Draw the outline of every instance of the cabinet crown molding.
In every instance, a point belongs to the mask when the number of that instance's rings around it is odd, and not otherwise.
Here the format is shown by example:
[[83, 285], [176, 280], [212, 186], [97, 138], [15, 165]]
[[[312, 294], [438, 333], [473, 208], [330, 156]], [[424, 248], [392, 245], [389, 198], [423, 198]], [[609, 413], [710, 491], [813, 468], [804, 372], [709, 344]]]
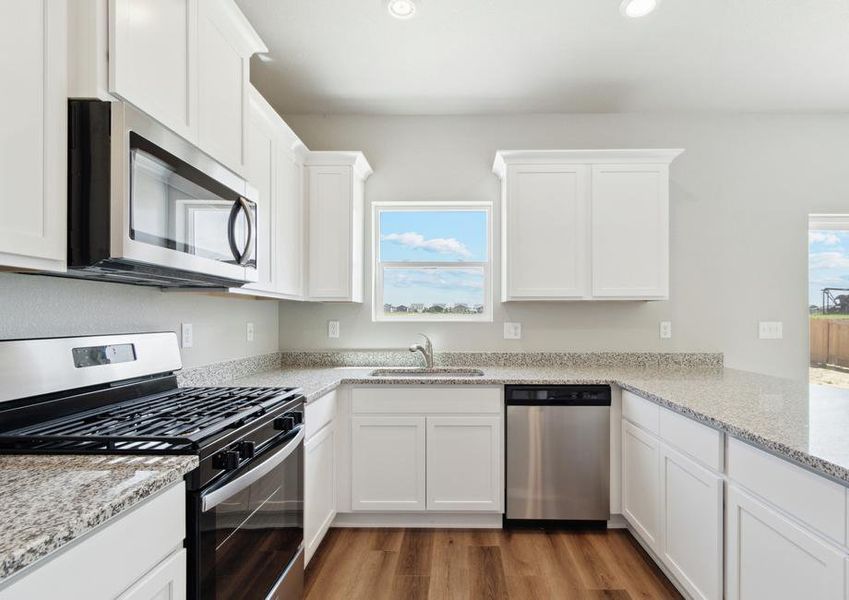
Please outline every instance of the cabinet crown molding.
[[[228, 24], [239, 34], [245, 54], [249, 55], [269, 52], [268, 48], [256, 31], [237, 5], [234, 0], [217, 0], [218, 7], [228, 18]], [[210, 2], [210, 0], [202, 0], [206, 2]]]
[[507, 166], [513, 164], [544, 164], [554, 162], [561, 162], [575, 164], [609, 163], [626, 164], [669, 164], [685, 150], [678, 148], [676, 149], [554, 149], [532, 150], [497, 150], [492, 171], [500, 178], [504, 178]]
[[307, 151], [304, 156], [304, 162], [305, 166], [338, 166], [342, 165], [352, 167], [354, 174], [364, 181], [373, 173], [373, 171], [364, 154], [359, 151]]

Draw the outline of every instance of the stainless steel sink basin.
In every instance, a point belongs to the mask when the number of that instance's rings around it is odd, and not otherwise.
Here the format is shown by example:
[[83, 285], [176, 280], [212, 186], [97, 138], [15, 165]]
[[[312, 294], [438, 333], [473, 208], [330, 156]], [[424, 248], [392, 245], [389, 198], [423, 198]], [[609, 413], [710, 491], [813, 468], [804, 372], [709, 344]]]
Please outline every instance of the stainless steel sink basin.
[[437, 367], [431, 368], [381, 368], [373, 370], [369, 375], [375, 377], [391, 377], [395, 376], [406, 377], [481, 377], [484, 373], [480, 369], [468, 368]]

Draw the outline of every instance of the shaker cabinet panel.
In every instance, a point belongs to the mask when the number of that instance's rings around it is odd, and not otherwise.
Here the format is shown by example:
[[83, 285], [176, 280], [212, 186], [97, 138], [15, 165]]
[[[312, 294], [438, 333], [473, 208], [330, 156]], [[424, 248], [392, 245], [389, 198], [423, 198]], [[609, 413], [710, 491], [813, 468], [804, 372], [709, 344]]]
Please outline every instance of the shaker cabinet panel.
[[506, 196], [503, 209], [504, 239], [503, 252], [504, 284], [502, 296], [503, 301], [522, 299], [581, 298], [587, 294], [587, 213], [588, 209], [587, 182], [587, 167], [583, 165], [554, 165], [519, 165], [508, 169]]
[[668, 200], [668, 165], [595, 165], [592, 172], [592, 249], [593, 297], [666, 298], [668, 294], [669, 213]]
[[134, 105], [166, 126], [191, 141], [197, 141], [197, 26], [198, 0], [111, 0], [109, 13], [110, 17], [109, 87], [111, 92]]
[[0, 69], [4, 82], [4, 91], [0, 96], [3, 124], [0, 130], [0, 175], [4, 188], [0, 201], [0, 265], [10, 268], [64, 270], [66, 262], [67, 113], [66, 66], [67, 0], [27, 0], [0, 4]]
[[627, 421], [622, 421], [622, 511], [625, 518], [643, 539], [655, 552], [659, 551], [661, 510], [660, 505], [660, 444], [657, 438], [636, 427]]
[[426, 418], [415, 416], [370, 416], [352, 418], [352, 509], [357, 510], [394, 511], [424, 511], [426, 507], [425, 487], [426, 483]]
[[314, 554], [335, 517], [336, 509], [335, 479], [336, 475], [335, 458], [335, 428], [332, 421], [306, 442], [304, 447], [305, 455], [304, 461], [305, 481], [304, 528], [305, 560], [307, 564]]

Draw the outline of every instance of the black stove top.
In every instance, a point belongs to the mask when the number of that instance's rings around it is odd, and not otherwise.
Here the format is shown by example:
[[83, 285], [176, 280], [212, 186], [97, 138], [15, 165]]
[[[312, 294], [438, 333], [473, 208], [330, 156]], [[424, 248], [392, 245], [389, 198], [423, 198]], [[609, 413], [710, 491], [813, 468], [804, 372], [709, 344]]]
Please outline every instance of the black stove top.
[[159, 393], [79, 412], [0, 433], [0, 452], [56, 453], [194, 454], [236, 429], [248, 427], [268, 413], [300, 397], [299, 390], [294, 388], [223, 387], [219, 388], [175, 388]]

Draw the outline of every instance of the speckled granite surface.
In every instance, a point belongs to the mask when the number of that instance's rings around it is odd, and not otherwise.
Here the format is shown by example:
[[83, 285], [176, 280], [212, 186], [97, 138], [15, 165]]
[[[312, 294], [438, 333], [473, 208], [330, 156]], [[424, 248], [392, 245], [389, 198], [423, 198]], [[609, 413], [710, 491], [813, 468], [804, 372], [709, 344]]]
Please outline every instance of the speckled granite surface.
[[107, 456], [0, 456], [0, 547], [0, 583], [17, 572], [156, 492], [178, 481], [198, 464], [197, 457]]
[[275, 352], [262, 355], [222, 362], [195, 368], [185, 369], [177, 373], [178, 385], [184, 387], [219, 385], [236, 378], [243, 377], [281, 367], [281, 353]]
[[797, 463], [813, 471], [849, 485], [849, 392], [821, 386], [811, 386], [789, 380], [720, 367], [652, 366], [636, 367], [610, 365], [592, 367], [570, 366], [533, 367], [482, 367], [484, 377], [370, 377], [371, 368], [359, 367], [313, 368], [284, 368], [259, 374], [234, 382], [241, 385], [302, 387], [309, 402], [341, 384], [419, 384], [442, 385], [472, 384], [493, 385], [532, 383], [539, 384], [602, 383], [616, 384], [668, 408]]
[[[521, 367], [574, 366], [587, 367], [616, 366], [641, 367], [682, 366], [721, 367], [723, 363], [723, 353], [669, 353], [647, 352], [577, 352], [573, 353], [557, 352], [434, 352], [434, 365], [441, 366], [473, 367], [488, 366]], [[342, 350], [329, 351], [281, 352], [280, 366], [341, 367], [363, 367], [422, 366], [421, 356], [405, 350]]]

